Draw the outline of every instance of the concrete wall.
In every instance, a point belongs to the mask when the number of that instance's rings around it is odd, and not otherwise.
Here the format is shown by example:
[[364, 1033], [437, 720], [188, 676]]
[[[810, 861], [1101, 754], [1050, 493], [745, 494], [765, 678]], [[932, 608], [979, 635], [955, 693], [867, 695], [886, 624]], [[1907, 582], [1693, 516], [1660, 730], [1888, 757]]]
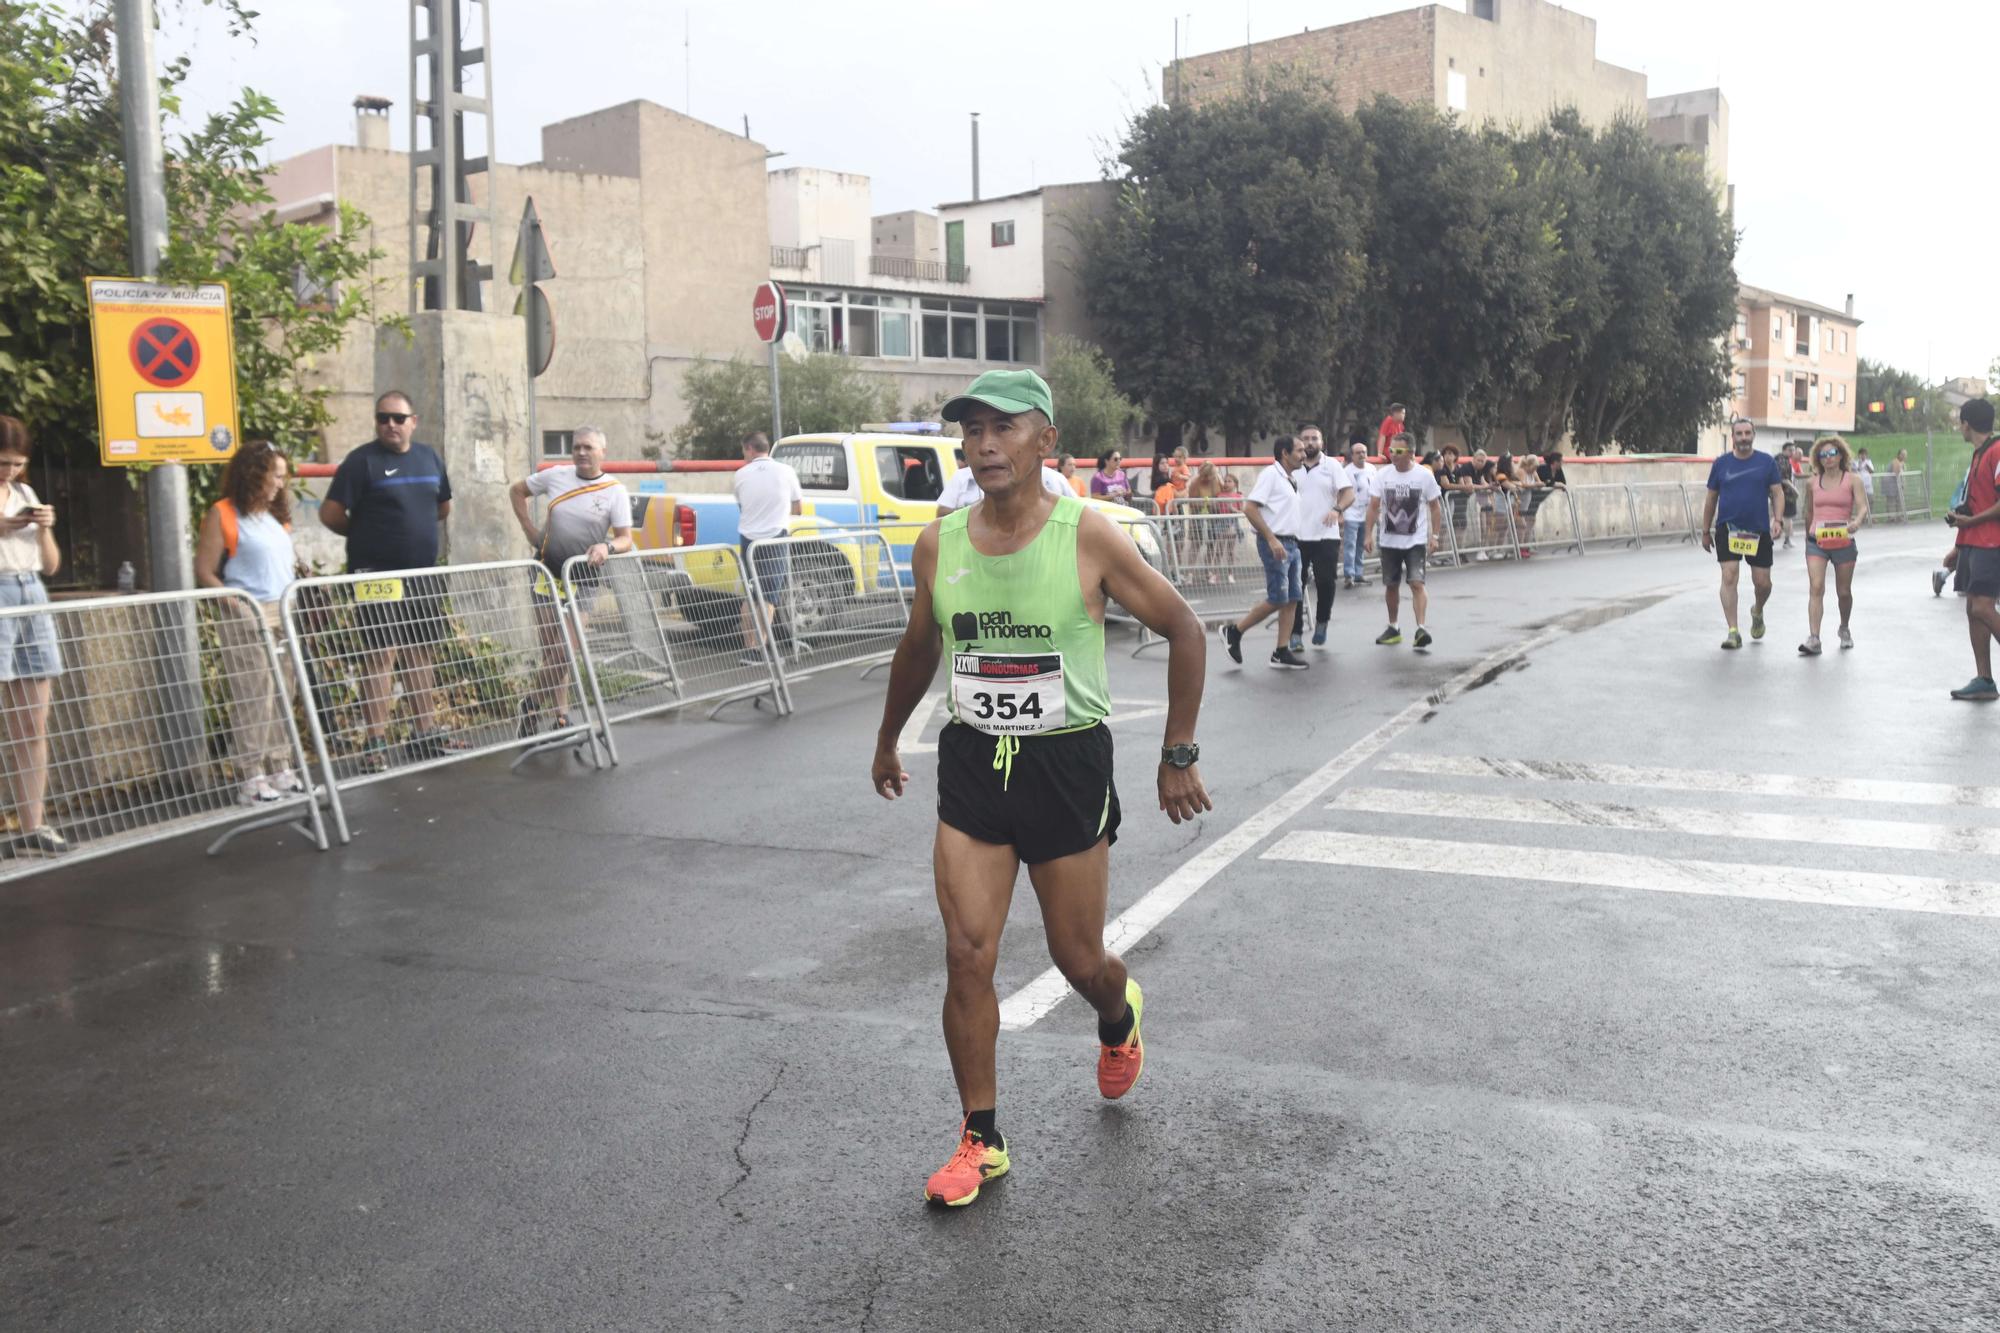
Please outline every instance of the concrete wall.
[[1469, 122], [1535, 125], [1561, 106], [1574, 105], [1589, 123], [1604, 124], [1624, 113], [1644, 115], [1647, 101], [1646, 76], [1596, 59], [1596, 20], [1542, 0], [1494, 0], [1494, 20], [1480, 19], [1467, 11], [1435, 6], [1435, 71], [1438, 105], [1444, 105], [1451, 72], [1464, 75], [1467, 95], [1463, 116]]
[[906, 210], [901, 212], [881, 215], [871, 219], [871, 252], [879, 256], [936, 262], [942, 259], [942, 235], [937, 215], [920, 210]]
[[1061, 335], [1101, 344], [1102, 337], [1088, 313], [1086, 293], [1081, 278], [1081, 230], [1109, 214], [1115, 205], [1119, 186], [1115, 182], [1099, 181], [1043, 187], [1044, 338]]
[[1330, 90], [1340, 106], [1349, 112], [1381, 93], [1405, 101], [1442, 105], [1443, 90], [1434, 55], [1437, 6], [1427, 6], [1183, 59], [1177, 73], [1171, 65], [1162, 76], [1168, 101], [1183, 98], [1196, 105], [1242, 95], [1247, 80], [1261, 74], [1299, 77]]
[[1649, 98], [1647, 104], [1649, 137], [1656, 143], [1687, 148], [1701, 155], [1711, 180], [1719, 193], [1725, 193], [1728, 182], [1728, 154], [1729, 110], [1727, 100], [1718, 88], [1700, 90]]
[[[962, 220], [965, 231], [965, 262], [970, 270], [970, 281], [951, 294], [1006, 300], [1038, 300], [1044, 296], [1043, 256], [1044, 252], [1043, 200], [1039, 191], [994, 199], [946, 205], [939, 209], [940, 227]], [[1012, 220], [1015, 238], [1011, 245], [996, 247], [992, 245], [992, 223]]]
[[866, 285], [873, 232], [870, 180], [866, 176], [812, 168], [791, 168], [768, 173], [767, 182], [770, 244], [774, 246], [821, 247], [817, 266], [826, 281]]

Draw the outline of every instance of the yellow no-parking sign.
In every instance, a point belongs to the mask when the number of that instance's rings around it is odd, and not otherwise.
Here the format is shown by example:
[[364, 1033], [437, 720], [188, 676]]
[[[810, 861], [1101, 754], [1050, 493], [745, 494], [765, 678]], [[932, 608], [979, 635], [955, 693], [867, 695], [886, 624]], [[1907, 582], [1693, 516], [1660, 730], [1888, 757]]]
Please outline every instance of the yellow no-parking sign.
[[122, 278], [87, 278], [102, 462], [114, 466], [138, 463], [227, 461], [240, 441], [229, 290], [226, 283], [169, 284]]

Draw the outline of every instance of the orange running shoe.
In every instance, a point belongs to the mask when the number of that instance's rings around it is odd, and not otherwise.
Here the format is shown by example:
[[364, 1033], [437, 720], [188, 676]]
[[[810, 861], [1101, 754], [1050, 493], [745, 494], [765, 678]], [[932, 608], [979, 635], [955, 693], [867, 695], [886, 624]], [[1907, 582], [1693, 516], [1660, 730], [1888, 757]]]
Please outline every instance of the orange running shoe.
[[983, 1184], [1006, 1174], [1011, 1167], [1003, 1136], [999, 1147], [988, 1146], [980, 1135], [963, 1126], [958, 1148], [949, 1161], [928, 1179], [924, 1192], [924, 1200], [950, 1207], [969, 1205], [977, 1198]]
[[1142, 1071], [1144, 1059], [1140, 1027], [1143, 999], [1138, 983], [1128, 976], [1126, 995], [1132, 1018], [1132, 1027], [1125, 1042], [1117, 1046], [1100, 1045], [1097, 1075], [1099, 1089], [1102, 1096], [1108, 1099], [1119, 1099], [1135, 1085]]

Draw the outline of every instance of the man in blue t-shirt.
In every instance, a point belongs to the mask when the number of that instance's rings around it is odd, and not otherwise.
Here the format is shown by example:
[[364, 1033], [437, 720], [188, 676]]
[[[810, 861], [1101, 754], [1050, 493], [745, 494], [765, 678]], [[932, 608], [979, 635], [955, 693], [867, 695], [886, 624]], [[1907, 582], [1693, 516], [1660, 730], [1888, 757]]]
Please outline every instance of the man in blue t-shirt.
[[[345, 539], [350, 574], [403, 572], [437, 565], [441, 524], [450, 512], [452, 492], [444, 461], [432, 447], [413, 441], [418, 418], [406, 393], [391, 389], [375, 402], [376, 437], [344, 457], [320, 506], [321, 522]], [[405, 575], [394, 581], [378, 580], [374, 596], [356, 602], [355, 613], [366, 643], [361, 690], [366, 731], [359, 763], [363, 772], [378, 773], [388, 768], [387, 730], [391, 708], [391, 677], [400, 657], [414, 724], [405, 752], [412, 761], [433, 758], [467, 746], [446, 736], [434, 723], [434, 644], [442, 639], [445, 587], [442, 578]]]
[[1762, 639], [1765, 629], [1763, 610], [1771, 595], [1772, 535], [1781, 521], [1784, 507], [1782, 475], [1775, 459], [1754, 449], [1755, 426], [1748, 418], [1738, 417], [1731, 424], [1731, 450], [1714, 460], [1708, 477], [1702, 524], [1702, 547], [1716, 553], [1721, 569], [1720, 597], [1728, 629], [1721, 648], [1733, 650], [1743, 646], [1738, 627], [1738, 582], [1741, 562], [1751, 565], [1754, 594], [1751, 629], [1752, 639]]

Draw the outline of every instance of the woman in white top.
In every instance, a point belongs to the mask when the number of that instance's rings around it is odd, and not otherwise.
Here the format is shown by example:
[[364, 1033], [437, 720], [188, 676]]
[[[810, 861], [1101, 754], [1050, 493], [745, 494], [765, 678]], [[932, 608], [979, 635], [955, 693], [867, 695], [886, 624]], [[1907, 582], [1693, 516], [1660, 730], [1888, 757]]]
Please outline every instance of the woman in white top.
[[[47, 779], [47, 721], [54, 679], [64, 672], [53, 616], [43, 614], [0, 615], [0, 699], [4, 699], [7, 774], [19, 831], [11, 847], [16, 854], [55, 856], [70, 850], [66, 839], [45, 824], [45, 795]], [[25, 425], [13, 416], [0, 415], [0, 607], [27, 607], [49, 603], [42, 579], [60, 569], [60, 554], [53, 537], [54, 509], [39, 499], [24, 479], [32, 443]]]
[[291, 672], [280, 668], [275, 682], [264, 632], [278, 632], [282, 597], [296, 576], [296, 556], [290, 532], [289, 464], [284, 454], [268, 441], [249, 441], [231, 457], [222, 480], [223, 497], [206, 514], [196, 546], [196, 578], [202, 588], [239, 588], [251, 601], [232, 598], [217, 600], [223, 666], [231, 700], [230, 722], [240, 803], [251, 806], [279, 801], [306, 789], [292, 765], [293, 754], [285, 719], [294, 685]]

